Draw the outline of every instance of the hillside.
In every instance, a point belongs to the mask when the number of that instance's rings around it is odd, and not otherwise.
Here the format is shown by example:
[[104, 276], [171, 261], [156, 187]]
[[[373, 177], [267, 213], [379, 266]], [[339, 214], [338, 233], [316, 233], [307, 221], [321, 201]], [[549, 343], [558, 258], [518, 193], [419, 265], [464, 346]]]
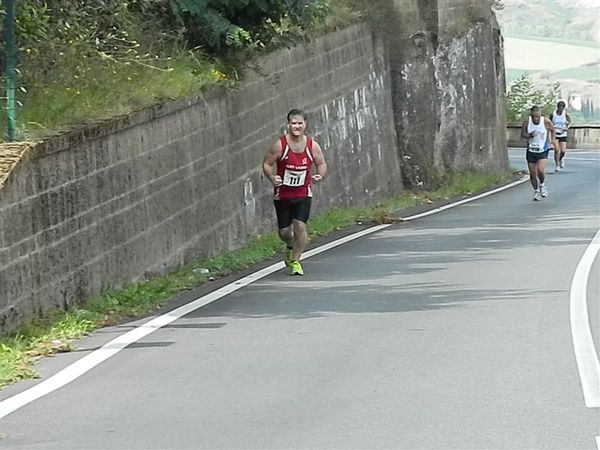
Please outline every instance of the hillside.
[[600, 42], [600, 3], [596, 0], [499, 0], [500, 7], [495, 11], [505, 36], [524, 37], [546, 37], [562, 39], [586, 41], [596, 44]]
[[530, 76], [536, 88], [548, 91], [557, 81], [560, 86], [558, 93], [559, 99], [566, 100], [572, 116], [579, 122], [600, 123], [600, 113], [589, 114], [589, 105], [600, 105], [600, 2], [594, 0], [500, 0], [497, 15], [505, 40], [505, 60], [507, 88], [520, 77], [526, 74]]

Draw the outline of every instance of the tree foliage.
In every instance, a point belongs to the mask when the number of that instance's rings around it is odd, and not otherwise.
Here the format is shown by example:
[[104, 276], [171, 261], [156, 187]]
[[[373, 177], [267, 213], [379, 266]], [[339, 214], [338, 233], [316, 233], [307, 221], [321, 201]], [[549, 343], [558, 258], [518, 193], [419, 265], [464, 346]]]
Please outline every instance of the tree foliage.
[[119, 63], [142, 64], [159, 67], [161, 58], [173, 53], [174, 48], [187, 51], [194, 50], [219, 58], [243, 49], [275, 48], [301, 38], [325, 18], [328, 8], [327, 0], [75, 0], [22, 0], [17, 3], [17, 39], [19, 47], [19, 64], [28, 84], [37, 81], [54, 81], [58, 77], [72, 75], [60, 69], [67, 59], [78, 61], [75, 76], [85, 76], [85, 61], [90, 59], [103, 61], [104, 65]]
[[[238, 54], [278, 48], [304, 38], [325, 20], [331, 0], [18, 0], [16, 4], [17, 61], [19, 90], [18, 95], [19, 104], [27, 103], [28, 99], [48, 97], [52, 94], [63, 93], [71, 100], [64, 101], [64, 108], [73, 108], [76, 101], [70, 98], [76, 96], [82, 98], [92, 92], [87, 103], [97, 102], [100, 89], [111, 90], [111, 85], [120, 87], [128, 83], [142, 84], [157, 72], [168, 72], [184, 67], [194, 77], [210, 77], [210, 83], [228, 81], [227, 61], [239, 61]], [[4, 46], [0, 46], [0, 65], [4, 59]], [[164, 98], [162, 94], [154, 97], [158, 102]], [[151, 86], [144, 85], [143, 89], [152, 90]], [[0, 15], [4, 14], [0, 6]]]
[[327, 3], [322, 0], [202, 0], [169, 0], [173, 13], [186, 30], [186, 38], [191, 45], [200, 46], [212, 52], [221, 52], [230, 48], [236, 49], [255, 46], [264, 47], [285, 43], [302, 36], [306, 30], [310, 30], [316, 24], [324, 19], [327, 9]]
[[519, 123], [529, 112], [528, 110], [533, 106], [540, 106], [543, 115], [548, 116], [554, 109], [560, 85], [556, 82], [547, 92], [535, 87], [530, 77], [526, 73], [513, 82], [510, 86], [507, 95], [507, 121], [510, 123]]
[[302, 37], [325, 17], [328, 4], [323, 0], [128, 0], [22, 0], [17, 3], [17, 40], [19, 47], [19, 65], [29, 76], [26, 82], [30, 83], [34, 80], [53, 81], [61, 72], [58, 68], [69, 58], [79, 61], [78, 66], [83, 67], [86, 59], [101, 59], [107, 65], [117, 63], [157, 65], [157, 60], [172, 52], [174, 47], [184, 51], [195, 50], [221, 58], [233, 50], [252, 48], [275, 48]]
[[116, 56], [136, 45], [133, 35], [160, 40], [148, 46], [158, 48], [163, 40], [183, 39], [185, 44], [191, 48], [200, 48], [209, 53], [221, 55], [229, 49], [237, 49], [256, 46], [272, 47], [301, 37], [326, 17], [328, 5], [325, 0], [102, 0], [23, 0], [17, 3], [18, 26], [17, 33], [22, 47], [30, 50], [28, 54], [41, 52], [49, 47], [55, 50], [84, 43], [105, 54]]

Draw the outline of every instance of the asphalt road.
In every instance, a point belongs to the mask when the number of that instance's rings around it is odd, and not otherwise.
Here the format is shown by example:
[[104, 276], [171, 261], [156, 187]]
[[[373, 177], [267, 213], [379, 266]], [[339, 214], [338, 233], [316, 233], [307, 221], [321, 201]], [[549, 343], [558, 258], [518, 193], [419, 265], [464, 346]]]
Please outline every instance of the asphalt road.
[[[61, 388], [27, 404], [0, 420], [0, 449], [314, 448], [475, 449], [596, 449], [600, 428], [600, 408], [586, 407], [572, 339], [569, 311], [571, 281], [581, 257], [600, 227], [600, 152], [571, 152], [565, 171], [548, 176], [549, 199], [533, 203], [530, 185], [524, 184], [482, 199], [417, 220], [394, 225], [305, 260], [306, 277], [291, 277], [279, 271], [162, 327]], [[103, 330], [79, 342], [79, 351], [41, 360], [39, 368], [46, 378], [116, 336], [133, 328], [135, 323]], [[587, 285], [588, 312], [596, 349], [599, 341], [600, 258], [595, 258]], [[3, 401], [41, 381], [22, 382], [0, 392], [0, 411]], [[511, 151], [513, 166], [524, 167], [523, 150]]]

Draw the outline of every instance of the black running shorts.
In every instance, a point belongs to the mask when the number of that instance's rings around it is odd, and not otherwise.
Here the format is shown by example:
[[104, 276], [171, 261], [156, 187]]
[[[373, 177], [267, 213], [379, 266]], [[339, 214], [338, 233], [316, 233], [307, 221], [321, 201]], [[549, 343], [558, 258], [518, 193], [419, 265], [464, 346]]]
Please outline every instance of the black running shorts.
[[546, 151], [539, 153], [532, 152], [528, 151], [526, 153], [526, 159], [528, 163], [535, 163], [540, 160], [549, 158], [548, 157], [548, 155], [549, 151], [547, 149]]
[[563, 136], [565, 137], [557, 137], [557, 140], [560, 142], [567, 142], [567, 136]]
[[285, 228], [291, 225], [294, 219], [298, 220], [305, 223], [307, 222], [310, 214], [311, 201], [311, 197], [300, 198], [281, 200], [274, 200], [274, 202], [277, 218], [278, 226], [279, 230]]

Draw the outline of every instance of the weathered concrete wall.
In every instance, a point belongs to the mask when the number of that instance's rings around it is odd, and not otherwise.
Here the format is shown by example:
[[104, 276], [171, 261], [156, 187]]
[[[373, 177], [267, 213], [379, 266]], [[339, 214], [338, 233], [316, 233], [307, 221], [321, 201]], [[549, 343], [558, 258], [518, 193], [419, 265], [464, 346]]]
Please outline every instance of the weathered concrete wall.
[[143, 277], [149, 272], [161, 272], [189, 261], [238, 247], [257, 234], [275, 228], [270, 185], [262, 179], [259, 168], [264, 152], [285, 126], [285, 113], [295, 106], [309, 111], [309, 130], [322, 145], [331, 170], [326, 183], [316, 189], [315, 212], [334, 206], [359, 206], [396, 193], [401, 189], [401, 176], [396, 152], [389, 79], [382, 43], [363, 24], [317, 39], [312, 45], [278, 52], [260, 61], [260, 70], [248, 73], [244, 85], [237, 90], [165, 105], [113, 121], [100, 126], [50, 139], [31, 148], [9, 174], [0, 192], [0, 334], [23, 321], [44, 315], [48, 310], [66, 308], [102, 291]]
[[103, 291], [189, 261], [239, 247], [256, 234], [275, 228], [270, 186], [261, 177], [259, 166], [264, 152], [283, 129], [287, 110], [298, 107], [309, 110], [309, 130], [323, 146], [332, 171], [326, 183], [316, 188], [315, 212], [334, 206], [359, 206], [397, 193], [403, 185], [434, 184], [449, 170], [498, 170], [507, 168], [502, 38], [491, 9], [491, 0], [377, 0], [373, 5], [379, 16], [374, 33], [363, 24], [315, 40], [311, 45], [278, 52], [264, 58], [239, 89], [164, 105], [94, 127], [50, 139], [29, 149], [19, 161], [19, 149], [0, 148], [0, 294], [0, 334], [25, 320], [42, 316], [49, 310], [68, 307]]
[[[583, 125], [574, 125], [569, 128], [567, 140], [567, 148], [588, 149], [600, 149], [600, 125]], [[521, 127], [517, 125], [511, 125], [506, 127], [506, 133], [507, 145], [510, 147], [526, 147], [526, 141], [520, 137]]]
[[387, 1], [382, 2], [384, 31], [390, 60], [396, 129], [405, 185], [432, 184], [448, 170], [500, 170], [508, 167], [508, 158], [505, 148], [505, 87], [502, 37], [488, 0], [396, 0], [386, 9]]

